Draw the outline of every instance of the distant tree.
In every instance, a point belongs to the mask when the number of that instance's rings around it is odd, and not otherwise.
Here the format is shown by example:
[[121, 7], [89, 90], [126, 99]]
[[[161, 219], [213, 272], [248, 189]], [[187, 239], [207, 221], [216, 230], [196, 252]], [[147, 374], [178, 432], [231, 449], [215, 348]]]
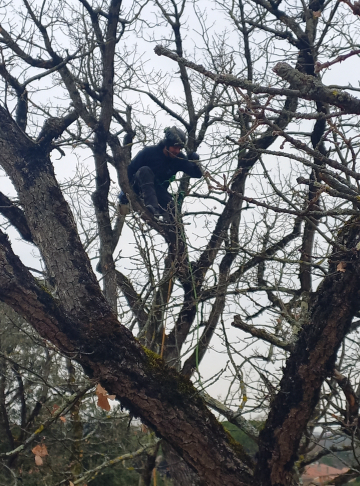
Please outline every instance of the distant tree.
[[131, 418], [117, 406], [107, 411], [97, 405], [94, 384], [88, 381], [78, 365], [48, 346], [27, 323], [2, 303], [0, 320], [1, 336], [0, 348], [1, 370], [1, 391], [0, 484], [16, 484], [20, 481], [29, 486], [43, 484], [65, 484], [72, 480], [76, 484], [92, 482], [96, 486], [104, 484], [139, 485], [139, 479], [146, 469], [146, 454], [151, 455], [156, 445], [149, 432], [131, 424]]

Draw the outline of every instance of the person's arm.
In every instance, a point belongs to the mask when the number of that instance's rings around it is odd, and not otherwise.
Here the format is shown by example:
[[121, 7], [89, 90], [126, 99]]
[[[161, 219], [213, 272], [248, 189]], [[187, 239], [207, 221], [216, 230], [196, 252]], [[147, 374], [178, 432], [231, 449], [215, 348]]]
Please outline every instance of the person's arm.
[[188, 175], [193, 178], [201, 178], [203, 174], [203, 170], [199, 161], [200, 159], [199, 155], [195, 152], [191, 152], [188, 157], [181, 153], [181, 163], [182, 167], [180, 170]]

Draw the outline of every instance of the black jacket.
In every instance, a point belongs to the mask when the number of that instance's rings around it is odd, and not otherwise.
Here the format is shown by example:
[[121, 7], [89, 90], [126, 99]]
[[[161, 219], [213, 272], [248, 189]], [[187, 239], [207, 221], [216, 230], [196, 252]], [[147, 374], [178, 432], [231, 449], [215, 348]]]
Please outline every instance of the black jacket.
[[[187, 156], [180, 152], [177, 158], [173, 158], [166, 156], [163, 152], [165, 145], [163, 141], [154, 146], [146, 147], [135, 156], [128, 167], [128, 175], [130, 183], [134, 184], [134, 177], [136, 173], [141, 167], [148, 166], [154, 174], [155, 181], [155, 185], [160, 185], [166, 189], [169, 187], [171, 177], [175, 175], [178, 172], [183, 172], [194, 178], [200, 178], [202, 175], [201, 167], [193, 161], [189, 160]], [[191, 153], [189, 157], [193, 157], [193, 160], [198, 160], [199, 156], [195, 153]]]

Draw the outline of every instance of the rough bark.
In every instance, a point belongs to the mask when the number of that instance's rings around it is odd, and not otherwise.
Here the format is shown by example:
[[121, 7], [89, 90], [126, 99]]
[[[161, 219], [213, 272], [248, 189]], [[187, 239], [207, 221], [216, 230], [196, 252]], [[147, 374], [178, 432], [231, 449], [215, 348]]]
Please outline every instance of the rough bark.
[[48, 154], [44, 153], [22, 133], [4, 109], [0, 108], [0, 163], [11, 178], [17, 190], [27, 218], [34, 242], [38, 245], [56, 287], [56, 298], [46, 290], [42, 289], [13, 253], [5, 234], [0, 236], [0, 298], [28, 320], [44, 338], [49, 340], [70, 357], [81, 364], [89, 376], [99, 380], [108, 392], [116, 395], [122, 404], [154, 429], [159, 436], [166, 439], [198, 473], [203, 482], [210, 486], [222, 483], [232, 486], [252, 484], [252, 474], [246, 462], [247, 458], [240, 447], [230, 444], [227, 434], [209, 411], [193, 386], [188, 380], [166, 366], [158, 356], [148, 352], [137, 342], [126, 328], [120, 325], [100, 289], [87, 256], [81, 244], [71, 212], [61, 193], [55, 178]]
[[284, 88], [276, 88], [261, 86], [243, 79], [238, 78], [230, 74], [215, 74], [199, 65], [180, 57], [172, 51], [160, 46], [156, 46], [155, 53], [160, 56], [163, 55], [196, 71], [213, 80], [217, 83], [242, 88], [240, 89], [248, 90], [255, 94], [266, 94], [278, 96], [300, 97], [304, 99], [318, 101], [331, 104], [340, 108], [348, 113], [360, 114], [360, 101], [343, 90], [334, 90], [325, 86], [318, 80], [311, 76], [301, 73], [284, 62], [278, 63], [273, 69], [276, 74], [291, 84], [292, 89]]
[[154, 448], [149, 450], [146, 454], [145, 464], [143, 467], [140, 478], [139, 477], [139, 482], [138, 486], [151, 486], [151, 483], [154, 470], [156, 466], [156, 460], [160, 443], [160, 441]]
[[191, 470], [184, 461], [169, 444], [164, 441], [162, 443], [162, 449], [170, 474], [174, 486], [200, 486], [199, 478], [194, 471]]
[[[359, 291], [360, 277], [359, 252], [356, 247], [360, 239], [360, 221], [352, 218], [340, 233], [337, 242], [349, 250], [344, 252], [334, 249], [328, 276], [324, 279], [311, 309], [309, 323], [302, 330], [294, 349], [287, 362], [283, 377], [280, 383], [280, 390], [275, 398], [265, 426], [260, 435], [258, 461], [255, 476], [258, 485], [293, 485], [292, 469], [301, 437], [317, 403], [321, 386], [325, 378], [333, 374], [337, 352], [344, 337], [348, 331], [353, 317], [359, 309]], [[346, 272], [336, 271], [339, 261], [346, 262]]]
[[25, 216], [21, 209], [17, 206], [4, 194], [0, 193], [0, 213], [14, 226], [25, 241], [32, 242], [32, 238], [31, 233], [27, 224]]

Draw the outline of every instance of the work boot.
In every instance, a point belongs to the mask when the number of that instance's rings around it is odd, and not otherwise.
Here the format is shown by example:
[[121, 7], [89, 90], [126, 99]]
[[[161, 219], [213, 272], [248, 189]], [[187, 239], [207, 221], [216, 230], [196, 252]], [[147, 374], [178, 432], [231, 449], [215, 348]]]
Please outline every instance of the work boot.
[[146, 207], [153, 216], [159, 216], [159, 209], [154, 207], [153, 205], [147, 204]]
[[163, 222], [163, 223], [167, 224], [171, 224], [173, 222], [170, 214], [166, 211], [164, 211], [161, 216], [162, 216]]
[[154, 215], [159, 213], [159, 207], [157, 198], [153, 183], [151, 181], [150, 183], [146, 183], [141, 185], [141, 189], [145, 205]]
[[166, 224], [173, 224], [175, 220], [175, 209], [174, 204], [172, 199], [168, 202], [165, 201], [165, 204], [161, 205], [159, 205], [160, 213], [162, 217], [163, 222]]

